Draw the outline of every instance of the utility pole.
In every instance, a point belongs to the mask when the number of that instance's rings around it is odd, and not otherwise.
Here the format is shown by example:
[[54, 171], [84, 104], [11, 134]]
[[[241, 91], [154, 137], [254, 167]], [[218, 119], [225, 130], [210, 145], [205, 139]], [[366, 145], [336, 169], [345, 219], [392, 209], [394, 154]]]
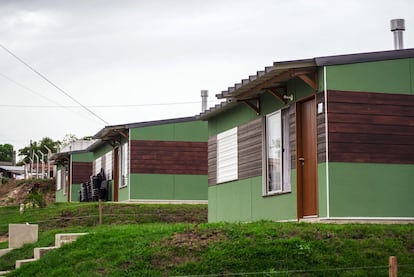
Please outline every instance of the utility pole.
[[45, 163], [44, 158], [45, 154], [39, 150], [38, 149], [38, 153], [41, 154], [42, 168], [42, 179], [44, 179], [44, 167]]
[[30, 162], [31, 160], [30, 165], [30, 176], [32, 177], [33, 162], [33, 158], [34, 158], [32, 154], [33, 150], [32, 152], [32, 140], [30, 140], [29, 156]]
[[52, 153], [52, 150], [45, 145], [44, 146], [47, 150], [48, 151], [47, 158], [47, 177], [49, 180], [50, 176], [50, 157]]
[[36, 179], [40, 178], [39, 177], [38, 175], [39, 167], [39, 156], [35, 153], [33, 151], [33, 154], [36, 158]]

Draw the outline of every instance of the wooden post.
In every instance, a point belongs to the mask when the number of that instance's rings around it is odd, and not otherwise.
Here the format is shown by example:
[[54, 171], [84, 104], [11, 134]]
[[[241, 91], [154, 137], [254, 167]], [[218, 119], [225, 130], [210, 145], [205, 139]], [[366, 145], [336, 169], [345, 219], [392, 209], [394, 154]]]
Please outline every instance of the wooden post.
[[99, 201], [99, 225], [102, 225], [102, 206], [100, 198]]
[[396, 277], [398, 276], [397, 257], [395, 256], [390, 256], [389, 259], [389, 277]]

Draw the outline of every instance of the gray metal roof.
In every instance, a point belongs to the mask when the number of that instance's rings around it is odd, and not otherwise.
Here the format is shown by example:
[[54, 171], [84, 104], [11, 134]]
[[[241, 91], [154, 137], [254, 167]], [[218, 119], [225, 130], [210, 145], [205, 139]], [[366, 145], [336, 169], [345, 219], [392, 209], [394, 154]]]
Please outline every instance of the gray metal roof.
[[195, 116], [190, 116], [192, 117], [186, 117], [167, 119], [151, 121], [146, 121], [142, 122], [132, 123], [116, 125], [107, 126], [102, 129], [96, 134], [95, 134], [93, 138], [96, 139], [109, 139], [116, 134], [127, 131], [128, 129], [135, 128], [160, 125], [178, 123], [188, 122], [197, 120]]
[[[268, 66], [245, 79], [240, 82], [216, 95], [217, 99], [227, 99], [227, 100], [208, 109], [197, 116], [197, 119], [205, 120], [232, 107], [238, 103], [231, 98], [237, 98], [250, 91], [255, 90], [259, 92], [263, 86], [263, 85], [274, 86], [287, 81], [295, 76], [295, 71], [298, 70], [316, 69], [322, 66], [348, 64], [406, 58], [414, 58], [414, 49], [404, 49], [402, 50], [396, 50], [364, 53], [341, 55], [319, 57], [308, 59], [274, 62], [272, 66]], [[276, 84], [272, 81], [277, 79]]]

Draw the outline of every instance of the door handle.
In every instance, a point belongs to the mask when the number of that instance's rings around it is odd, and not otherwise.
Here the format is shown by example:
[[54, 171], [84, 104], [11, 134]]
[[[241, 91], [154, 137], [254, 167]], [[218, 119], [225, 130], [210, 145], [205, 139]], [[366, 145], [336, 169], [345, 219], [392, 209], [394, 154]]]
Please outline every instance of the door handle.
[[302, 166], [304, 166], [305, 159], [302, 157], [298, 159], [301, 163]]

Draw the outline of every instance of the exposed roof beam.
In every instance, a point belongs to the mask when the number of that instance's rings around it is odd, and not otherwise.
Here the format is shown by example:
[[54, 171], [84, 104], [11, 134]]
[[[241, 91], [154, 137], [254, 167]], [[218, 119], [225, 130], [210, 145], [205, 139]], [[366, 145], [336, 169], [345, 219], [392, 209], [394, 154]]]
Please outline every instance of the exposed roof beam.
[[298, 77], [303, 81], [315, 91], [319, 90], [318, 89], [318, 79], [317, 72], [315, 71], [310, 73], [313, 74], [313, 81], [308, 75], [308, 73], [303, 73], [297, 74], [297, 78]]
[[260, 98], [251, 98], [253, 99], [249, 99], [241, 100], [241, 102], [242, 102], [255, 111], [258, 116], [259, 114], [260, 116], [261, 112]]
[[287, 101], [284, 97], [284, 95], [280, 93], [277, 89], [283, 89], [285, 93], [287, 92], [287, 88], [286, 86], [282, 86], [280, 87], [267, 88], [265, 89], [269, 92], [276, 98], [285, 104], [287, 103]]
[[233, 97], [240, 99], [242, 99], [248, 95], [249, 94], [254, 94], [264, 89], [265, 88], [270, 86], [275, 83], [287, 79], [285, 78], [290, 78], [294, 74], [294, 70], [292, 69], [285, 71], [282, 73], [256, 86], [251, 89], [234, 96]]

